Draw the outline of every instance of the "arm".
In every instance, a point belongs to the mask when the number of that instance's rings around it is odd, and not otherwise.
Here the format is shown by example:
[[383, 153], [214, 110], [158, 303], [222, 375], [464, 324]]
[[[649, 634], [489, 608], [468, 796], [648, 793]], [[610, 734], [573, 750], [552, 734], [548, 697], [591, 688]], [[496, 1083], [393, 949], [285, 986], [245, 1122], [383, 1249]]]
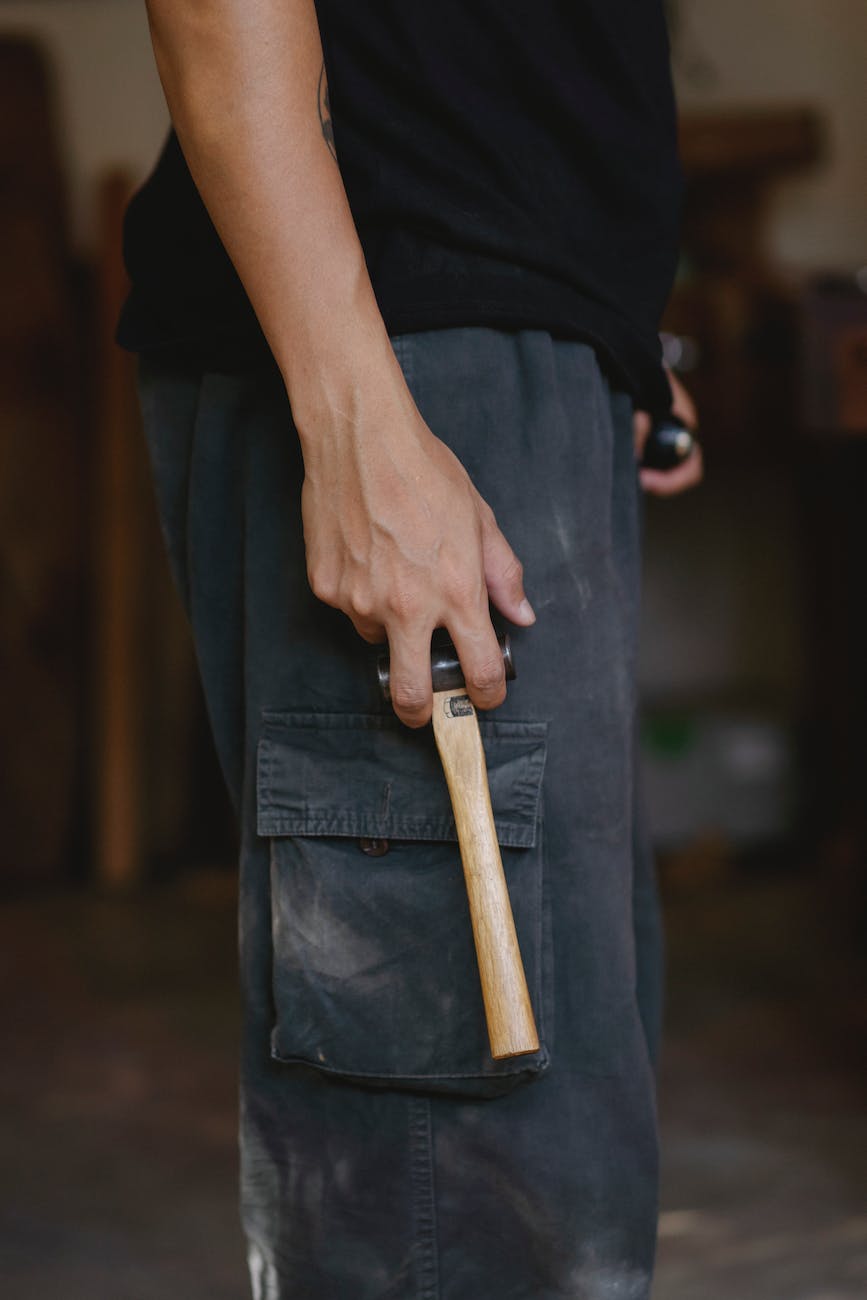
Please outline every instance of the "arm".
[[323, 59], [313, 0], [147, 0], [157, 63], [169, 107], [188, 165], [218, 232], [244, 284], [285, 381], [305, 464], [302, 510], [309, 580], [316, 596], [347, 613], [365, 640], [390, 640], [393, 703], [399, 716], [411, 726], [426, 723], [431, 710], [430, 635], [435, 626], [447, 626], [458, 651], [471, 696], [479, 707], [493, 707], [505, 697], [504, 669], [488, 610], [488, 596], [510, 620], [527, 625], [535, 619], [524, 595], [520, 564], [458, 459], [426, 426], [412, 400], [380, 316], [323, 114]]

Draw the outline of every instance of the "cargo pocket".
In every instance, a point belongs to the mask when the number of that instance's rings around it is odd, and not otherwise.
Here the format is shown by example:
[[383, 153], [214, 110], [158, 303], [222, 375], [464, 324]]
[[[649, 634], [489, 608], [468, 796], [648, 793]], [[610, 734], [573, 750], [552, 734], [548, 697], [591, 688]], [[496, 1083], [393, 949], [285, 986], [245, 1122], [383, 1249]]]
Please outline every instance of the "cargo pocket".
[[482, 1097], [498, 1095], [544, 1072], [549, 1061], [545, 1035], [551, 994], [550, 925], [543, 899], [542, 786], [548, 723], [480, 720], [496, 827], [540, 1042], [538, 1053], [499, 1061], [491, 1058], [461, 860], [447, 788], [431, 729], [409, 730], [391, 715], [270, 712], [263, 715], [257, 758], [258, 833], [271, 839], [271, 869], [274, 1019], [271, 1055], [361, 1082]]

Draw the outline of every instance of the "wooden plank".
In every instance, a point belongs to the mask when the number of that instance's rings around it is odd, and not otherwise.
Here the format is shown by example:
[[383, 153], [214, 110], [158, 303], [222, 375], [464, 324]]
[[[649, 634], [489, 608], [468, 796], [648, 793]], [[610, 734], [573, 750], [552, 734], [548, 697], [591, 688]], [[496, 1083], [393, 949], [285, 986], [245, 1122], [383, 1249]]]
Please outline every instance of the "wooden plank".
[[99, 338], [97, 388], [100, 411], [93, 455], [93, 726], [95, 767], [93, 784], [95, 872], [98, 882], [111, 891], [131, 889], [143, 878], [143, 798], [142, 657], [140, 651], [143, 610], [141, 546], [142, 526], [142, 473], [132, 361], [113, 343], [114, 326], [128, 287], [121, 254], [122, 215], [132, 187], [124, 174], [107, 174], [100, 188]]

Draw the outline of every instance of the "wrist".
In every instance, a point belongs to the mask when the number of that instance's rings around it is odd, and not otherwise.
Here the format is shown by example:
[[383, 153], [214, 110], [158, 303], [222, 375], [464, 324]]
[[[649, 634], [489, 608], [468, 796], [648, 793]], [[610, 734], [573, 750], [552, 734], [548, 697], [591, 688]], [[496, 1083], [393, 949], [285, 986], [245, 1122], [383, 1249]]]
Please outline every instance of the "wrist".
[[316, 440], [321, 430], [366, 423], [365, 414], [396, 398], [402, 389], [405, 398], [410, 397], [383, 322], [363, 260], [344, 269], [333, 263], [304, 294], [303, 304], [289, 315], [281, 338], [270, 340], [291, 404], [294, 422], [303, 445]]
[[297, 353], [283, 372], [294, 422], [305, 460], [349, 440], [357, 442], [370, 438], [381, 444], [396, 433], [409, 435], [419, 417], [383, 323], [377, 313], [376, 321], [364, 323], [355, 318], [350, 326], [333, 328], [311, 348]]

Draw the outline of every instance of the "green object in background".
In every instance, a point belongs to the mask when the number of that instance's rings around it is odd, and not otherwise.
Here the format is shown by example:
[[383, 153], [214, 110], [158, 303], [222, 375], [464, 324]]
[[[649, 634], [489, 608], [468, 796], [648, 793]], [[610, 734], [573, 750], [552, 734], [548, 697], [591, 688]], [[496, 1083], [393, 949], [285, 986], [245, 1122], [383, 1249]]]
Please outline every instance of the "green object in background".
[[693, 717], [675, 714], [645, 720], [642, 725], [642, 748], [646, 753], [663, 758], [680, 758], [695, 747], [697, 736], [697, 726]]
[[643, 718], [641, 732], [642, 786], [655, 846], [678, 847], [710, 834], [723, 837], [728, 844], [739, 847], [782, 842], [793, 832], [797, 782], [797, 757], [792, 727], [771, 712], [749, 707], [684, 705], [659, 708]]

